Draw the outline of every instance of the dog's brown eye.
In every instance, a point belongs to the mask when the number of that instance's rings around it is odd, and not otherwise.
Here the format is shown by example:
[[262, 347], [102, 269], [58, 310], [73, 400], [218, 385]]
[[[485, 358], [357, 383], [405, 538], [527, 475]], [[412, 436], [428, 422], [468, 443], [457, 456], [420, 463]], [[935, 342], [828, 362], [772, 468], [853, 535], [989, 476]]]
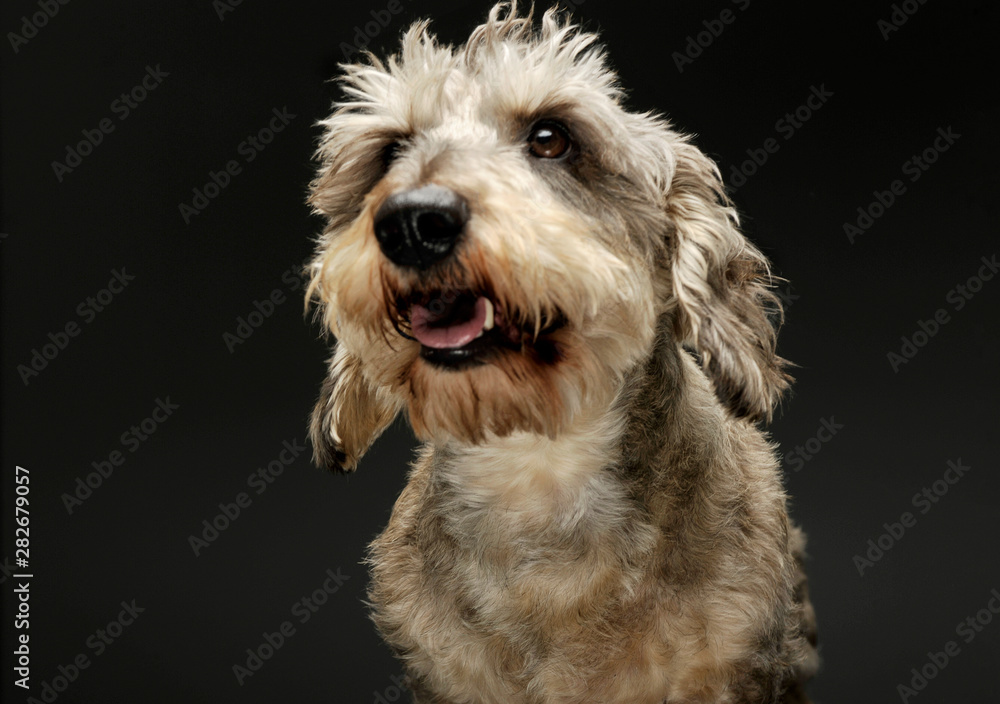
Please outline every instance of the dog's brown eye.
[[571, 141], [567, 132], [562, 126], [555, 123], [545, 122], [537, 125], [533, 128], [528, 138], [528, 142], [531, 153], [535, 156], [541, 158], [558, 158], [567, 153], [570, 147]]

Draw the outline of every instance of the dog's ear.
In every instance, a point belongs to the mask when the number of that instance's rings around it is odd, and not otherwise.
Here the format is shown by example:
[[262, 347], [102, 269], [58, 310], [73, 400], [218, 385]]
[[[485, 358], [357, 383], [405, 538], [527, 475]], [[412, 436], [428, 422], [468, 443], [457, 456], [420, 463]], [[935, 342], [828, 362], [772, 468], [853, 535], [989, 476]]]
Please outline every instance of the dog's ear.
[[341, 472], [352, 472], [361, 458], [376, 439], [395, 418], [401, 407], [399, 400], [385, 390], [376, 387], [364, 377], [360, 360], [339, 344], [329, 363], [329, 370], [311, 417], [310, 434], [314, 452], [313, 459], [318, 466]]
[[716, 164], [685, 140], [675, 143], [676, 165], [667, 196], [667, 212], [674, 227], [670, 265], [673, 291], [677, 303], [676, 330], [679, 340], [693, 348], [701, 357], [703, 369], [712, 381], [717, 395], [738, 417], [746, 416], [755, 421], [770, 420], [773, 409], [792, 379], [783, 369], [789, 363], [776, 354], [776, 325], [781, 325], [782, 311], [780, 300], [770, 289], [770, 276], [767, 259], [739, 232], [737, 213], [727, 197]]

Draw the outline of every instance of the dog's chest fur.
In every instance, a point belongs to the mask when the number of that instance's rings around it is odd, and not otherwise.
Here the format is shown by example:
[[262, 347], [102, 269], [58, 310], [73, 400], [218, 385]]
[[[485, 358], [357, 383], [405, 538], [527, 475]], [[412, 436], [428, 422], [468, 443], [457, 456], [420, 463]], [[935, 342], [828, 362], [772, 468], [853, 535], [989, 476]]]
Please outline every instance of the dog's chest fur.
[[[415, 467], [384, 534], [372, 545], [373, 584], [371, 592], [376, 621], [390, 643], [408, 662], [420, 702], [593, 702], [734, 701], [725, 695], [728, 668], [751, 648], [746, 607], [736, 590], [750, 592], [758, 585], [739, 585], [683, 576], [678, 580], [664, 579], [678, 559], [680, 534], [669, 535], [647, 506], [637, 502], [616, 467], [621, 464], [619, 444], [625, 422], [621, 411], [610, 410], [580, 421], [573, 430], [553, 440], [533, 435], [516, 435], [471, 448], [428, 450]], [[731, 556], [724, 546], [717, 546], [723, 560]], [[711, 560], [700, 558], [710, 572]]]

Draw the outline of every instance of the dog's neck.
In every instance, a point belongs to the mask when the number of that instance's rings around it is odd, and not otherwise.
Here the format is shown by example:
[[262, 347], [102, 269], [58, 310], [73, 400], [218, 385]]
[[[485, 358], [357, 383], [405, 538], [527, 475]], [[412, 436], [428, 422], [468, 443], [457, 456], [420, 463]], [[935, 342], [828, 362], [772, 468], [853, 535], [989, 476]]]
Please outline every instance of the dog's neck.
[[519, 432], [503, 437], [494, 437], [475, 445], [452, 445], [442, 450], [439, 478], [472, 508], [495, 509], [517, 513], [530, 522], [532, 515], [549, 522], [564, 512], [580, 512], [580, 502], [595, 489], [607, 467], [617, 463], [619, 442], [625, 427], [625, 410], [609, 403], [605, 407], [582, 410], [570, 425], [554, 438], [527, 432]]
[[690, 353], [681, 348], [666, 331], [669, 322], [661, 321], [659, 335], [650, 355], [627, 376], [616, 401], [625, 414], [624, 431], [621, 436], [619, 468], [626, 476], [642, 481], [640, 475], [651, 467], [668, 466], [674, 467], [706, 464], [723, 438], [725, 426], [733, 422], [713, 391], [711, 384]]
[[[456, 536], [495, 537], [496, 542], [538, 539], [552, 545], [571, 535], [576, 545], [583, 534], [603, 541], [630, 532], [616, 529], [663, 510], [662, 501], [681, 501], [695, 486], [711, 479], [699, 474], [700, 457], [713, 455], [722, 439], [726, 414], [716, 400], [708, 382], [690, 356], [664, 335], [645, 360], [634, 367], [627, 375], [613, 401], [580, 411], [569, 426], [555, 438], [529, 433], [517, 433], [474, 445], [451, 445], [435, 448], [434, 494], [439, 498], [438, 508]], [[652, 469], [669, 466], [689, 468], [689, 473], [666, 482]], [[658, 495], [658, 506], [645, 505], [650, 495]], [[649, 483], [657, 483], [657, 490], [649, 492]]]

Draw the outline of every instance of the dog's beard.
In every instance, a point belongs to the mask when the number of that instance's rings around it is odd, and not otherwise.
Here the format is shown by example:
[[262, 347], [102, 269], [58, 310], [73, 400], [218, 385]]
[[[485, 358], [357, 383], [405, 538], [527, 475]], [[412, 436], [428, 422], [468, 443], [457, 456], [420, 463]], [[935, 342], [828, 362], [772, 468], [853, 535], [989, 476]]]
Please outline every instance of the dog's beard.
[[[404, 271], [384, 260], [369, 232], [370, 220], [364, 217], [343, 233], [317, 270], [316, 286], [326, 304], [325, 319], [341, 343], [361, 360], [365, 375], [374, 386], [387, 389], [404, 403], [414, 432], [422, 441], [481, 443], [489, 437], [525, 431], [554, 437], [571, 424], [582, 407], [611, 403], [626, 370], [651, 348], [655, 311], [639, 302], [649, 300], [651, 283], [640, 267], [631, 267], [592, 241], [581, 239], [573, 250], [539, 253], [512, 261], [502, 246], [503, 239], [482, 234], [487, 246], [466, 247], [431, 272]], [[554, 267], [539, 268], [539, 259]]]
[[576, 321], [554, 305], [544, 308], [538, 318], [520, 306], [514, 296], [503, 296], [488, 287], [483, 290], [461, 289], [457, 291], [409, 294], [390, 307], [398, 313], [392, 326], [399, 337], [392, 341], [405, 361], [399, 379], [406, 398], [410, 423], [420, 440], [480, 443], [492, 436], [504, 436], [521, 431], [554, 437], [571, 425], [582, 408], [609, 405], [619, 387], [623, 374], [647, 343], [637, 325], [629, 330], [626, 320], [636, 322], [633, 316], [609, 315], [601, 320]]
[[[525, 431], [554, 436], [569, 422], [586, 399], [593, 395], [595, 360], [588, 358], [585, 347], [574, 345], [576, 334], [561, 328], [547, 337], [543, 344], [523, 344], [521, 348], [495, 347], [481, 363], [456, 368], [439, 364], [422, 355], [410, 367], [406, 384], [409, 418], [417, 437], [426, 440], [456, 439], [474, 443], [481, 442], [491, 434], [504, 436], [516, 431]], [[551, 356], [540, 354], [539, 349], [552, 350]]]
[[579, 381], [568, 378], [592, 364], [575, 348], [576, 336], [566, 328], [565, 318], [556, 310], [534, 320], [491, 291], [459, 290], [412, 293], [396, 306], [400, 316], [395, 328], [415, 346], [419, 346], [419, 354], [410, 366], [406, 377], [409, 417], [416, 434], [423, 439], [455, 438], [470, 442], [481, 442], [488, 434], [505, 435], [518, 430], [554, 435], [559, 431], [568, 413], [577, 403], [572, 397], [587, 393]]
[[607, 405], [614, 396], [626, 366], [642, 343], [624, 330], [599, 329], [595, 320], [581, 326], [557, 309], [547, 309], [537, 318], [516, 305], [510, 296], [505, 296], [488, 289], [393, 293], [382, 306], [377, 329], [352, 324], [340, 325], [340, 344], [346, 344], [360, 357], [367, 376], [375, 385], [393, 390], [403, 400], [412, 428], [420, 441], [482, 443], [491, 436], [503, 436], [522, 431], [554, 437], [570, 425], [584, 406]]

